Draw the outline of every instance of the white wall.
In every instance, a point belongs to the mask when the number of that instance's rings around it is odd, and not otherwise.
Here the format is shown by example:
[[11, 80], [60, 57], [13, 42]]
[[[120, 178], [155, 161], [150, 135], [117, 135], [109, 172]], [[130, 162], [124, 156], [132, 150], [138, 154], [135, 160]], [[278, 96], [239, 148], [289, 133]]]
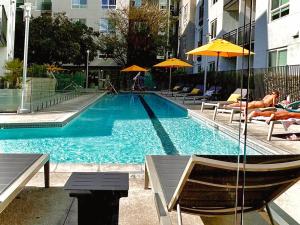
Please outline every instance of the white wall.
[[273, 21], [270, 21], [269, 2], [268, 0], [260, 0], [256, 7], [256, 21], [255, 44], [255, 48], [254, 67], [257, 68], [268, 67], [268, 50], [273, 49], [284, 47], [287, 47], [287, 64], [290, 65], [300, 64], [300, 38], [296, 38], [292, 37], [298, 32], [300, 33], [300, 0], [290, 0], [290, 10], [289, 15], [283, 17]]
[[6, 12], [8, 20], [7, 29], [7, 46], [3, 47], [0, 47], [0, 76], [4, 76], [4, 70], [3, 68], [6, 61], [13, 58], [14, 56], [14, 48], [15, 28], [15, 21], [16, 5], [16, 1], [0, 0], [0, 6], [4, 5]]

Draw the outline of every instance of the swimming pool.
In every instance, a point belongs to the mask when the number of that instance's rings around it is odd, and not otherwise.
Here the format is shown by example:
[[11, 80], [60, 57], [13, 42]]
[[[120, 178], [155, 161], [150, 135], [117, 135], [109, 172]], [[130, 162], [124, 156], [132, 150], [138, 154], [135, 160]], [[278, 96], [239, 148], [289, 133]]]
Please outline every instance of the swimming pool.
[[[139, 95], [131, 94], [120, 94], [118, 95], [107, 95], [103, 97], [83, 112], [64, 127], [46, 128], [26, 128], [6, 129], [0, 130], [0, 152], [10, 152], [49, 153], [51, 157], [52, 162], [85, 163], [143, 163], [145, 155], [149, 154], [174, 155], [178, 154], [182, 155], [191, 154], [237, 154], [239, 150], [239, 146], [236, 140], [213, 128], [198, 122], [189, 117], [186, 110], [154, 94]], [[247, 154], [257, 154], [253, 149], [249, 149]]]

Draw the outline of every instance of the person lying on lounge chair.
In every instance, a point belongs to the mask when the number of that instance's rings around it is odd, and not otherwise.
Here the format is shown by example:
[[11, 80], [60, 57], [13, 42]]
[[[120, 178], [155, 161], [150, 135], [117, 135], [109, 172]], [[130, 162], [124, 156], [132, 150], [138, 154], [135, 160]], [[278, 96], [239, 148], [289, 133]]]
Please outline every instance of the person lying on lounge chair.
[[300, 113], [294, 112], [289, 112], [285, 110], [280, 110], [282, 111], [255, 111], [251, 112], [248, 116], [249, 121], [251, 121], [253, 117], [263, 116], [264, 117], [269, 117], [266, 121], [266, 123], [270, 124], [270, 121], [277, 120], [286, 120], [291, 118], [300, 119]]
[[[253, 101], [248, 103], [248, 109], [263, 108], [270, 107], [274, 107], [278, 102], [279, 92], [277, 91], [271, 91], [273, 92], [269, 95], [266, 95], [262, 100], [258, 101]], [[246, 102], [236, 102], [238, 103], [234, 103], [224, 106], [224, 108], [229, 108], [240, 107], [240, 105], [242, 109], [245, 109], [246, 107]]]

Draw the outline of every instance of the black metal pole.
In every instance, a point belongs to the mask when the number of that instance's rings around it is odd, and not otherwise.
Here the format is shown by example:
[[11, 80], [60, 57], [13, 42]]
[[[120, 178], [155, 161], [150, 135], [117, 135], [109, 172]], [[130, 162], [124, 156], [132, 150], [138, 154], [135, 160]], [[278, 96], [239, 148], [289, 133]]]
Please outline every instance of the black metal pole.
[[216, 91], [217, 77], [219, 69], [219, 58], [220, 52], [217, 52], [217, 60], [215, 72], [214, 84], [215, 88], [214, 92], [216, 95]]
[[[237, 168], [237, 172], [236, 176], [237, 178], [236, 183], [236, 187], [235, 212], [235, 225], [237, 225], [238, 219], [237, 209], [238, 209], [239, 194], [238, 189], [239, 191], [240, 175], [240, 168], [239, 170], [240, 158], [241, 134], [242, 114], [242, 109], [241, 111], [242, 103], [242, 98], [240, 101], [239, 126], [238, 143], [238, 150], [237, 163], [238, 167]], [[246, 23], [246, 9], [247, 3], [246, 5], [246, 0], [244, 0], [244, 12], [243, 25], [243, 29], [242, 42], [243, 52], [241, 60], [241, 71], [240, 78], [241, 76], [240, 85], [241, 90], [240, 93], [241, 97], [243, 96], [244, 70], [244, 61], [245, 47], [245, 43]]]
[[249, 92], [250, 81], [251, 71], [250, 65], [251, 61], [251, 57], [250, 53], [252, 49], [251, 50], [252, 22], [252, 21], [253, 1], [254, 0], [250, 0], [250, 6], [249, 25], [249, 35], [248, 39], [249, 49], [248, 62], [247, 84], [247, 96], [246, 100], [245, 117], [245, 134], [244, 139], [243, 166], [243, 175], [242, 194], [242, 198], [241, 217], [241, 225], [243, 225], [244, 214], [245, 194], [246, 174], [245, 168], [247, 155], [247, 120], [248, 112]]

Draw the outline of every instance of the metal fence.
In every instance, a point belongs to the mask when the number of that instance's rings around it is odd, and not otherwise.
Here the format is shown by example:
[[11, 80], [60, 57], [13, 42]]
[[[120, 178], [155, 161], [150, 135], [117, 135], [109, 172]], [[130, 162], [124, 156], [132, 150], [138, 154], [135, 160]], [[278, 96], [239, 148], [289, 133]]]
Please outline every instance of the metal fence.
[[[252, 99], [260, 99], [273, 90], [278, 90], [280, 93], [280, 100], [285, 99], [287, 95], [291, 95], [291, 101], [300, 100], [300, 65], [294, 65], [290, 66], [286, 66], [270, 68], [251, 69], [250, 77], [248, 78], [248, 70], [219, 71], [217, 76], [215, 72], [208, 72], [207, 77], [207, 88], [215, 84], [222, 87], [223, 92], [221, 96], [225, 99], [237, 88], [242, 87], [247, 89], [248, 79], [249, 79], [250, 91]], [[203, 84], [204, 80], [204, 71], [196, 74], [192, 74], [172, 75], [172, 86], [179, 84], [190, 86], [194, 86], [198, 84]], [[157, 90], [168, 89], [168, 81], [169, 77], [167, 72], [163, 73], [152, 74]]]

